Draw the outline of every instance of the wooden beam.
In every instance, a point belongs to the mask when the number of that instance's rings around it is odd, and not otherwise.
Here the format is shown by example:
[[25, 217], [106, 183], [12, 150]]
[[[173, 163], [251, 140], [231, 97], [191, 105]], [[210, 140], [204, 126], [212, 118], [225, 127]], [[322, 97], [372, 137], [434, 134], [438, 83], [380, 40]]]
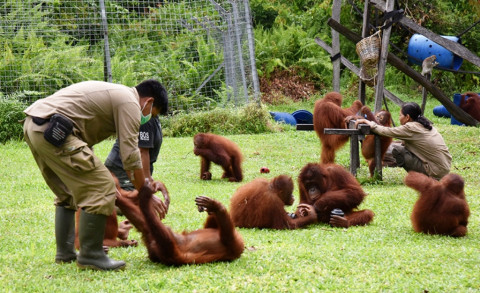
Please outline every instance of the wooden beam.
[[[426, 114], [424, 113], [426, 105], [428, 93], [425, 88], [422, 88], [422, 100], [421, 111], [422, 115]], [[430, 82], [431, 78], [431, 73], [427, 73], [424, 75]]]
[[296, 130], [302, 131], [300, 130], [309, 131], [315, 130], [314, 129], [313, 124], [297, 124], [296, 126]]
[[[452, 52], [462, 58], [467, 60], [478, 67], [480, 67], [480, 57], [473, 53], [465, 47], [458, 43], [451, 40], [446, 39], [423, 27], [419, 25], [409, 18], [404, 16], [398, 21], [403, 25], [422, 35], [426, 37], [432, 41]], [[381, 0], [369, 0], [379, 11], [385, 12], [385, 1]]]
[[[370, 14], [369, 9], [369, 0], [365, 0], [364, 5], [363, 21], [362, 30], [362, 38], [368, 37], [369, 31]], [[360, 79], [358, 93], [360, 102], [361, 101], [365, 106], [366, 98], [366, 84]]]
[[[340, 65], [340, 61], [341, 60], [337, 59], [332, 61], [333, 69], [333, 78], [332, 82], [333, 90], [340, 93], [340, 76], [341, 70]], [[340, 41], [338, 32], [332, 28], [331, 30], [332, 38], [332, 45], [333, 51], [332, 49], [331, 57], [332, 57], [340, 53]], [[332, 18], [339, 22], [340, 22], [340, 15], [342, 3], [342, 0], [334, 0], [332, 8]]]
[[357, 128], [357, 129], [352, 128], [354, 129], [348, 128], [350, 129], [330, 128], [325, 128], [324, 130], [324, 134], [328, 134], [347, 135], [360, 135], [373, 134], [373, 132], [371, 132], [370, 126], [367, 124], [359, 124]]
[[[383, 90], [384, 86], [385, 74], [387, 59], [390, 38], [391, 30], [392, 26], [389, 26], [383, 30], [381, 36], [381, 48], [380, 55], [378, 63], [378, 68], [376, 80], [375, 103], [374, 111], [379, 112], [382, 108], [382, 103], [384, 95]], [[395, 0], [387, 0], [385, 8], [388, 12], [392, 11], [394, 7]], [[390, 21], [389, 19], [384, 22]]]
[[[345, 57], [341, 56], [340, 60], [346, 67], [356, 75], [359, 77], [360, 75], [360, 69], [357, 67], [347, 59]], [[396, 104], [396, 105], [401, 106], [405, 103], [388, 90], [384, 89], [384, 93], [386, 97]], [[319, 45], [330, 54], [331, 54], [332, 50], [332, 48], [326, 43], [322, 40], [316, 37], [315, 42]]]
[[325, 128], [324, 130], [324, 134], [328, 134], [343, 135], [352, 135], [356, 134], [356, 135], [360, 134], [360, 131], [356, 129], [343, 129], [329, 128]]
[[361, 136], [363, 141], [365, 134], [371, 134], [375, 136], [375, 141], [374, 145], [375, 149], [376, 171], [375, 178], [381, 180], [382, 180], [382, 168], [381, 147], [381, 143], [380, 136], [373, 133], [369, 125], [367, 124], [359, 124], [356, 129], [355, 127], [356, 120], [351, 120], [348, 124], [348, 129], [324, 128], [324, 134], [349, 135], [350, 137], [350, 171], [352, 175], [357, 176], [357, 170], [360, 166], [359, 155], [359, 144], [358, 142]]
[[[387, 61], [405, 74], [424, 87], [438, 100], [442, 103], [449, 112], [459, 121], [467, 125], [476, 126], [480, 126], [480, 122], [476, 120], [471, 116], [453, 103], [441, 90], [434, 85], [418, 72], [414, 70], [399, 58], [392, 53], [388, 53]], [[327, 22], [329, 26], [335, 29], [351, 41], [355, 43], [361, 40], [361, 37], [347, 28], [330, 18]]]
[[384, 88], [384, 90], [383, 90], [386, 97], [397, 105], [401, 107], [402, 106], [406, 103], [400, 99], [392, 93]]

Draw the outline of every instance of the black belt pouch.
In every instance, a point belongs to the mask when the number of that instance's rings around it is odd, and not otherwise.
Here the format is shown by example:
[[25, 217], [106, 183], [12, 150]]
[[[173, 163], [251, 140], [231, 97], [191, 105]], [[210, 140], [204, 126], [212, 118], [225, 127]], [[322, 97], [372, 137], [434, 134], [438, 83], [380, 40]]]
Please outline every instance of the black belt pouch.
[[55, 114], [50, 117], [49, 127], [44, 131], [44, 138], [54, 146], [59, 147], [64, 143], [68, 135], [72, 134], [73, 126], [73, 122], [66, 117], [60, 114]]

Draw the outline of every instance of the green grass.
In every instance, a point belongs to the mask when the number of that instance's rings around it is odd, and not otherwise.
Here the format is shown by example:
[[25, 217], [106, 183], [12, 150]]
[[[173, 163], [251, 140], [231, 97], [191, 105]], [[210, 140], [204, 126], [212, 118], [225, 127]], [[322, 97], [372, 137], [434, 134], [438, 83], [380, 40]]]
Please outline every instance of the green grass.
[[[282, 231], [251, 229], [240, 229], [246, 248], [240, 259], [232, 262], [185, 266], [172, 268], [149, 262], [144, 244], [132, 248], [110, 248], [110, 258], [126, 260], [127, 270], [119, 272], [80, 271], [75, 264], [54, 264], [55, 247], [53, 195], [44, 182], [29, 150], [24, 142], [9, 142], [0, 146], [0, 177], [2, 181], [0, 211], [0, 290], [4, 292], [129, 292], [153, 291], [185, 292], [223, 292], [234, 291], [251, 292], [376, 291], [399, 292], [464, 292], [480, 290], [480, 232], [478, 211], [480, 207], [480, 162], [478, 158], [480, 147], [480, 128], [451, 126], [448, 119], [440, 119], [427, 114], [443, 135], [453, 156], [453, 171], [463, 176], [466, 182], [465, 188], [471, 211], [468, 236], [459, 239], [413, 233], [409, 216], [418, 194], [402, 184], [406, 173], [400, 168], [383, 169], [384, 182], [369, 182], [367, 164], [363, 161], [358, 177], [368, 195], [361, 207], [374, 210], [376, 217], [371, 225], [346, 229], [332, 228], [321, 223], [297, 231]], [[230, 196], [243, 183], [233, 183], [220, 180], [221, 168], [213, 165], [213, 181], [206, 182], [199, 179], [199, 158], [194, 156], [192, 137], [165, 137], [153, 177], [165, 183], [171, 195], [171, 207], [164, 222], [176, 231], [193, 230], [201, 227], [205, 218], [205, 213], [198, 213], [194, 203], [195, 195], [205, 195], [213, 197], [228, 205]], [[314, 132], [287, 130], [283, 132], [253, 135], [229, 135], [241, 148], [246, 158], [243, 167], [245, 175], [244, 183], [259, 177], [271, 178], [280, 174], [290, 174], [295, 180], [302, 166], [309, 162], [319, 162], [320, 144]], [[100, 158], [105, 159], [113, 141], [105, 141], [94, 148]], [[349, 165], [348, 145], [337, 154], [337, 162], [345, 167]], [[268, 174], [260, 174], [259, 169], [265, 165], [272, 171]], [[139, 240], [141, 235], [136, 231], [131, 231], [130, 238]], [[312, 110], [307, 103], [296, 108]], [[398, 121], [398, 110], [392, 110], [394, 118]], [[430, 113], [435, 103], [431, 103], [426, 113]], [[293, 193], [298, 197], [298, 187]]]

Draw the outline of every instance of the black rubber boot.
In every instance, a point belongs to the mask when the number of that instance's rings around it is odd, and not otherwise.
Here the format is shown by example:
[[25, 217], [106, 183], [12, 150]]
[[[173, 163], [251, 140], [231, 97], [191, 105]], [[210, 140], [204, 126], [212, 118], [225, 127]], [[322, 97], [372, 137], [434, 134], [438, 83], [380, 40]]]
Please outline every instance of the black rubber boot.
[[65, 208], [61, 206], [56, 206], [55, 221], [55, 228], [56, 244], [57, 250], [55, 258], [56, 263], [68, 263], [77, 260], [77, 254], [74, 246], [75, 238], [75, 210]]
[[118, 261], [110, 259], [105, 253], [103, 247], [103, 241], [107, 216], [98, 214], [93, 214], [87, 213], [82, 210], [81, 211], [79, 226], [79, 234], [80, 250], [77, 259], [77, 266], [83, 269], [88, 268], [98, 270], [117, 270], [124, 269], [126, 265], [124, 261]]

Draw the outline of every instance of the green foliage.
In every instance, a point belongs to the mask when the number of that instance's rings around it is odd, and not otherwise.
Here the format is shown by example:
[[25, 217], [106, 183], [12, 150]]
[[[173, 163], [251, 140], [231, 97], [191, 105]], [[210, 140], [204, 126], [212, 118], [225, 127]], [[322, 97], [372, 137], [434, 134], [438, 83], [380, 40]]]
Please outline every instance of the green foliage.
[[[3, 48], [0, 52], [0, 74], [3, 78], [2, 83], [2, 92], [6, 89], [28, 89], [46, 93], [51, 93], [59, 88], [77, 81], [100, 78], [94, 73], [103, 70], [103, 64], [96, 59], [89, 56], [88, 47], [80, 44], [73, 46], [71, 37], [53, 27], [49, 26], [49, 15], [53, 12], [44, 10], [41, 5], [32, 5], [31, 1], [21, 1], [12, 6], [10, 2], [5, 3], [3, 9], [9, 12], [0, 18], [0, 26], [2, 30], [0, 43]], [[17, 16], [27, 10], [31, 18], [27, 19]]]
[[[128, 85], [134, 85], [143, 80], [156, 76], [169, 90], [170, 95], [175, 101], [175, 108], [185, 109], [195, 103], [201, 105], [207, 101], [218, 102], [220, 98], [212, 91], [207, 91], [205, 86], [201, 87], [202, 83], [215, 71], [214, 65], [219, 66], [223, 63], [223, 53], [216, 47], [210, 36], [199, 36], [187, 30], [178, 21], [178, 27], [171, 28], [167, 31], [152, 31], [147, 28], [158, 24], [163, 18], [188, 13], [186, 4], [182, 2], [168, 4], [156, 7], [150, 7], [149, 12], [142, 18], [135, 17], [137, 10], [130, 11], [114, 2], [109, 2], [109, 9], [116, 13], [124, 13], [124, 24], [110, 24], [110, 40], [112, 51], [112, 75], [119, 78], [117, 82]], [[208, 84], [220, 88], [225, 76], [219, 72], [210, 78]], [[130, 8], [131, 1], [121, 1]], [[144, 51], [155, 52], [157, 54], [145, 54]]]
[[276, 131], [272, 121], [271, 117], [265, 106], [260, 106], [255, 103], [251, 103], [241, 108], [217, 108], [207, 111], [188, 113], [181, 113], [169, 118], [160, 117], [162, 125], [164, 136], [178, 137], [183, 136], [192, 136], [200, 132], [210, 132], [223, 135], [228, 134], [255, 134]]
[[252, 13], [252, 17], [254, 26], [261, 26], [265, 29], [271, 29], [274, 24], [275, 20], [279, 13], [276, 10], [273, 4], [266, 1], [258, 0], [251, 0], [250, 3], [250, 8]]
[[315, 43], [315, 36], [326, 40], [330, 39], [330, 28], [325, 24], [331, 14], [331, 1], [308, 1], [251, 1], [251, 9], [254, 16], [263, 13], [268, 7], [268, 11], [276, 10], [276, 18], [272, 25], [273, 11], [269, 15], [269, 21], [258, 21], [254, 31], [256, 43], [256, 59], [259, 75], [269, 77], [272, 72], [294, 67], [295, 71], [312, 81], [319, 87], [332, 83], [330, 78], [332, 69], [331, 62], [328, 54]]
[[24, 116], [23, 111], [26, 107], [26, 103], [20, 101], [20, 94], [14, 97], [0, 97], [0, 143], [4, 143], [10, 140], [19, 140], [23, 138], [23, 125], [19, 121], [25, 118], [25, 114]]
[[259, 75], [268, 77], [274, 71], [280, 69], [287, 69], [293, 67], [298, 68], [297, 72], [304, 72], [306, 76], [313, 76], [318, 83], [327, 82], [326, 76], [330, 72], [332, 67], [329, 59], [324, 51], [319, 50], [319, 46], [315, 43], [313, 38], [309, 38], [306, 32], [299, 26], [293, 24], [288, 26], [283, 26], [270, 30], [265, 30], [260, 26], [255, 29], [256, 41], [256, 52], [257, 68]]
[[[223, 49], [211, 40], [216, 37], [215, 30], [207, 36], [193, 34], [182, 22], [175, 19], [176, 15], [187, 15], [193, 12], [213, 20], [219, 17], [217, 12], [203, 8], [206, 11], [191, 11], [191, 5], [183, 1], [166, 2], [161, 5], [154, 1], [128, 1], [106, 1], [107, 14], [111, 15], [116, 14], [121, 20], [109, 18], [109, 36], [113, 82], [133, 86], [146, 79], [157, 78], [168, 88], [173, 101], [178, 99], [175, 104], [180, 109], [204, 104], [208, 101], [218, 103], [220, 99], [211, 88], [221, 89], [225, 77], [221, 70], [213, 74], [217, 68], [221, 68], [223, 60]], [[98, 1], [49, 1], [43, 5], [33, 0], [25, 1], [8, 1], [0, 5], [5, 13], [0, 19], [0, 44], [3, 48], [0, 52], [0, 72], [2, 87], [1, 91], [25, 88], [42, 92], [47, 95], [69, 84], [85, 80], [104, 80], [104, 53], [103, 30], [98, 21], [99, 17]], [[166, 19], [176, 25], [163, 31], [150, 29], [157, 26]], [[91, 23], [78, 23], [78, 18], [95, 20]], [[18, 17], [25, 15], [25, 11], [32, 18]]]
[[[92, 69], [96, 67], [101, 69], [102, 63], [85, 56], [86, 47], [80, 46], [73, 47], [65, 44], [65, 39], [58, 38], [48, 47], [44, 46], [43, 41], [35, 36], [33, 32], [26, 37], [26, 39], [30, 46], [23, 51], [23, 54], [11, 54], [13, 46], [7, 42], [4, 43], [5, 51], [3, 52], [4, 58], [0, 60], [0, 71], [16, 71], [18, 76], [9, 75], [12, 79], [4, 81], [4, 87], [32, 88], [42, 92], [49, 93], [77, 81], [93, 78]], [[8, 76], [6, 73], [2, 75]]]

